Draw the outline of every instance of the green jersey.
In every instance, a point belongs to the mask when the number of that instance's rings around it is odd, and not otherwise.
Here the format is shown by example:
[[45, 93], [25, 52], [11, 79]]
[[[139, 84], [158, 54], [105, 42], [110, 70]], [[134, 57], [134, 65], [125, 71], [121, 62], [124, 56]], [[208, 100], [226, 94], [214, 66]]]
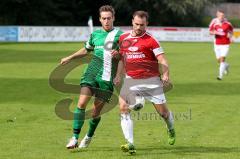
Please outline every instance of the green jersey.
[[114, 29], [110, 31], [106, 31], [102, 29], [101, 29], [94, 31], [89, 39], [85, 44], [85, 48], [89, 51], [93, 51], [93, 57], [91, 61], [88, 66], [88, 67], [85, 73], [86, 76], [94, 76], [96, 80], [111, 81], [114, 77], [116, 73], [117, 67], [117, 59], [113, 58], [112, 59], [111, 53], [113, 49], [117, 50], [118, 48], [118, 43], [119, 37], [122, 33], [123, 32], [117, 29]]

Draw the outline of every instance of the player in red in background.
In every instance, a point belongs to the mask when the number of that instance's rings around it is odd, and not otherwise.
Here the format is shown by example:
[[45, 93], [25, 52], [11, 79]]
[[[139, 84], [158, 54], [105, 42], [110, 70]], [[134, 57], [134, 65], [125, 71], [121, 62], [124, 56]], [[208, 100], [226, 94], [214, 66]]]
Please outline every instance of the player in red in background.
[[[125, 70], [125, 76], [122, 87], [120, 92], [119, 101], [121, 116], [121, 125], [124, 136], [127, 141], [127, 144], [121, 146], [121, 148], [124, 152], [128, 152], [132, 154], [136, 153], [136, 150], [133, 144], [133, 121], [131, 118], [130, 113], [129, 106], [137, 103], [143, 104], [143, 102], [141, 103], [141, 99], [146, 99], [153, 103], [154, 106], [159, 115], [161, 115], [166, 123], [168, 132], [168, 141], [171, 146], [175, 143], [175, 132], [173, 122], [173, 115], [168, 109], [166, 103], [166, 99], [163, 90], [163, 85], [169, 83], [169, 74], [168, 63], [165, 57], [163, 49], [155, 38], [146, 31], [146, 27], [148, 23], [148, 13], [144, 11], [136, 11], [133, 15], [132, 23], [133, 27], [132, 31], [128, 32], [121, 35], [119, 40], [120, 44], [120, 51], [121, 59], [119, 63], [117, 73], [114, 82], [116, 85], [120, 83], [121, 75]], [[159, 63], [160, 63], [162, 74], [160, 80]]]
[[233, 30], [233, 28], [230, 22], [224, 17], [224, 13], [222, 10], [218, 10], [216, 14], [217, 17], [212, 20], [209, 26], [209, 30], [210, 34], [215, 36], [214, 47], [214, 49], [216, 56], [217, 59], [220, 64], [219, 69], [219, 75], [217, 78], [218, 80], [222, 80], [223, 76], [223, 75], [228, 73], [229, 65], [227, 62], [225, 62], [226, 57], [229, 51], [229, 46], [232, 40]]

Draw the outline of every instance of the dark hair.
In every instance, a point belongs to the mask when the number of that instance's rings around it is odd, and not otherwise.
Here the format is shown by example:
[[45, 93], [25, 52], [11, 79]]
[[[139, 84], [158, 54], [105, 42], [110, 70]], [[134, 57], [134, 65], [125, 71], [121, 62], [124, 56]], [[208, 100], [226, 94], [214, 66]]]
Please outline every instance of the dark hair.
[[141, 18], [144, 18], [145, 17], [148, 22], [148, 20], [149, 16], [147, 12], [145, 11], [143, 11], [139, 10], [141, 11], [135, 11], [133, 15], [133, 19], [136, 15], [137, 16]]
[[218, 8], [217, 11], [218, 12], [225, 13], [223, 9], [222, 8]]
[[102, 12], [111, 12], [113, 17], [115, 14], [114, 8], [112, 6], [108, 5], [104, 5], [100, 7], [99, 10], [99, 16], [102, 16], [100, 15], [101, 13]]

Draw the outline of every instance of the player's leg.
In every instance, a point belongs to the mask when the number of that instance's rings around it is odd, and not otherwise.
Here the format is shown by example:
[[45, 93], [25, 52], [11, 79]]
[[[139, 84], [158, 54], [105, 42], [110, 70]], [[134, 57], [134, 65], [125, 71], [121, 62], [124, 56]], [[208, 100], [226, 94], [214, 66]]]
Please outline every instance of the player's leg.
[[97, 99], [99, 98], [96, 98], [93, 105], [92, 113], [92, 117], [89, 121], [89, 128], [87, 133], [83, 139], [81, 141], [79, 145], [79, 148], [87, 148], [89, 145], [91, 141], [95, 131], [101, 119], [100, 113], [105, 103], [106, 102], [102, 102], [104, 101]]
[[168, 131], [168, 142], [171, 146], [172, 145], [175, 143], [176, 137], [175, 131], [174, 128], [174, 120], [172, 112], [169, 111], [167, 107], [166, 103], [161, 103], [163, 104], [154, 104], [154, 106], [156, 110], [163, 118], [166, 124]]
[[223, 76], [223, 75], [227, 75], [229, 73], [229, 69], [230, 65], [225, 61], [226, 59], [226, 57], [223, 57], [223, 56], [219, 58], [219, 64], [220, 62], [219, 71], [219, 75], [217, 79], [220, 80], [222, 80]]
[[132, 85], [132, 80], [126, 79], [125, 77], [124, 82], [124, 83], [121, 89], [119, 99], [119, 106], [121, 117], [120, 119], [122, 131], [127, 143], [123, 145], [121, 145], [121, 149], [123, 152], [127, 152], [131, 154], [135, 154], [136, 152], [135, 148], [133, 144], [133, 122], [131, 118], [130, 111], [128, 107], [129, 103], [131, 103], [130, 99], [128, 98], [135, 98], [135, 97], [130, 95], [131, 93], [130, 88]]
[[95, 131], [101, 119], [100, 115], [101, 111], [103, 108], [105, 103], [109, 101], [112, 95], [113, 90], [113, 86], [112, 82], [109, 82], [101, 80], [97, 80], [96, 82], [98, 87], [92, 89], [95, 95], [95, 99], [93, 104], [91, 117], [92, 117], [89, 121], [89, 128], [87, 133], [80, 143], [79, 148], [87, 148], [91, 141]]
[[219, 75], [217, 79], [220, 80], [222, 80], [224, 74], [225, 68], [225, 57], [220, 57], [219, 60]]
[[224, 73], [225, 75], [229, 73], [229, 65], [226, 61], [226, 58], [229, 52], [229, 45], [223, 45], [222, 52], [221, 53], [222, 63], [224, 63]]
[[227, 74], [229, 69], [229, 64], [226, 62], [225, 61], [227, 55], [229, 50], [229, 45], [219, 45], [217, 50], [217, 56], [219, 63], [219, 76], [217, 78], [218, 80], [222, 80], [224, 74]]
[[[229, 69], [230, 67], [229, 62], [228, 64], [225, 60], [225, 69], [224, 74], [227, 75], [229, 74]], [[225, 58], [226, 60], [226, 57]]]
[[127, 141], [128, 142], [133, 144], [133, 124], [130, 114], [130, 112], [127, 105], [125, 100], [121, 97], [119, 97], [120, 112], [121, 114], [121, 125], [124, 136]]
[[121, 127], [125, 138], [127, 142], [126, 144], [122, 145], [121, 146], [121, 150], [124, 152], [129, 152], [131, 154], [135, 154], [136, 152], [136, 150], [134, 146], [133, 139], [133, 122], [130, 115], [130, 109], [129, 111], [128, 106], [125, 100], [120, 96], [119, 98], [119, 102], [121, 117]]
[[88, 134], [87, 132], [88, 137], [92, 137], [94, 134], [96, 128], [101, 119], [101, 118], [100, 114], [103, 107], [105, 103], [105, 102], [96, 98], [94, 102], [92, 113], [92, 117], [89, 121], [89, 129]]
[[163, 118], [167, 126], [168, 132], [168, 141], [170, 145], [173, 145], [175, 142], [175, 134], [174, 125], [174, 121], [172, 113], [168, 110], [166, 103], [166, 99], [163, 90], [163, 85], [160, 79], [161, 78], [155, 77], [157, 78], [152, 78], [148, 79], [147, 83], [151, 83], [156, 85], [156, 87], [145, 91], [145, 98], [153, 103], [154, 106], [159, 115], [161, 115]]
[[223, 72], [222, 74], [223, 71], [222, 70], [220, 58], [221, 56], [221, 49], [220, 45], [216, 45], [215, 43], [214, 48], [214, 50], [216, 58], [219, 64], [218, 74], [219, 74], [217, 77], [218, 80], [222, 80]]
[[91, 89], [88, 87], [82, 87], [80, 93], [79, 99], [78, 101], [78, 105], [74, 112], [73, 127], [73, 136], [69, 141], [69, 143], [65, 146], [69, 149], [75, 148], [77, 146], [78, 142], [79, 135], [82, 127], [84, 123], [85, 117], [85, 110], [88, 103], [91, 98], [92, 94]]

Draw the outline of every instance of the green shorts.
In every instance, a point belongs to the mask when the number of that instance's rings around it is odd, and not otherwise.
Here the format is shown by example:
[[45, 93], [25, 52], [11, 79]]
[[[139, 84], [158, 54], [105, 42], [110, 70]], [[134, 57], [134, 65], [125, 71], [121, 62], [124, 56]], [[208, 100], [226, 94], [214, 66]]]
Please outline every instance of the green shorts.
[[88, 76], [84, 75], [81, 79], [80, 85], [82, 86], [80, 87], [86, 87], [90, 88], [94, 96], [99, 99], [105, 102], [109, 102], [112, 95], [114, 89], [113, 86], [113, 82], [111, 81], [106, 81], [94, 78], [91, 77], [93, 76]]

